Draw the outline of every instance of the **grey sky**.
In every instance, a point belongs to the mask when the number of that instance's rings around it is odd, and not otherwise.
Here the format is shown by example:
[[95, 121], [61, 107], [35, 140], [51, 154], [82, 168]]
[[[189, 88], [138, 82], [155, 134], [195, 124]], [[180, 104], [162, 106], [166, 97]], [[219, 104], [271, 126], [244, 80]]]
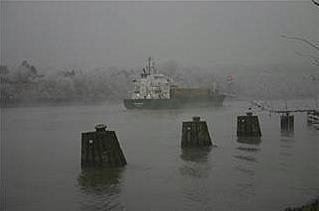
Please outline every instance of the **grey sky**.
[[28, 59], [31, 63], [44, 67], [71, 65], [83, 67], [93, 67], [109, 65], [118, 65], [124, 67], [136, 66], [150, 55], [161, 61], [173, 60], [182, 63], [207, 66], [218, 63], [243, 64], [283, 64], [299, 62], [311, 64], [309, 60], [296, 55], [296, 51], [304, 53], [316, 53], [313, 49], [299, 42], [282, 38], [283, 34], [303, 37], [318, 43], [319, 39], [319, 8], [314, 6], [311, 1], [303, 2], [236, 2], [231, 2], [77, 2], [12, 2], [3, 4], [4, 9], [2, 27], [5, 45], [2, 45], [5, 63], [12, 65], [19, 63], [24, 59]]

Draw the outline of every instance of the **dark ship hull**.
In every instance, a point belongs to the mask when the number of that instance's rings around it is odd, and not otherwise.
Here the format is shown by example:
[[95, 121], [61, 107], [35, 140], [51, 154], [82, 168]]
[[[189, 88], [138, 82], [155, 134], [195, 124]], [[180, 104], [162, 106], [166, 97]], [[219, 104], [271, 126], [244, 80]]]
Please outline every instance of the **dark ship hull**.
[[207, 107], [218, 106], [222, 106], [225, 98], [225, 95], [219, 95], [217, 96], [206, 97], [188, 98], [184, 98], [162, 99], [124, 99], [124, 106], [128, 109], [171, 109], [188, 108]]

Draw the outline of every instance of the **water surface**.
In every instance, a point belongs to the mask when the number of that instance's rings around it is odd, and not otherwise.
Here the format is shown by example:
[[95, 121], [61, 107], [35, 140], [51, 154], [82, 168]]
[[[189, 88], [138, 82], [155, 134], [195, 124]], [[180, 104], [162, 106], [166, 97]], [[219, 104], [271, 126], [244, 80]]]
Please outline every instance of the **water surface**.
[[[157, 111], [128, 111], [120, 104], [22, 107], [6, 109], [3, 116], [4, 122], [6, 193], [6, 202], [7, 210], [138, 210], [281, 210], [288, 206], [298, 205], [319, 195], [319, 131], [307, 126], [305, 113], [295, 114], [295, 133], [288, 136], [280, 133], [279, 116], [259, 113], [263, 137], [259, 140], [236, 140], [236, 116], [246, 111], [249, 102], [233, 102], [225, 102], [225, 106], [217, 109], [213, 108]], [[97, 123], [106, 123], [110, 130], [115, 130], [129, 165], [122, 169], [94, 171], [81, 171], [80, 162], [80, 153], [81, 131], [92, 131]], [[206, 120], [211, 135], [217, 147], [202, 151], [194, 150], [182, 151], [180, 146], [182, 121], [190, 120], [194, 116], [200, 116]], [[304, 104], [304, 101], [293, 101], [290, 105]]]

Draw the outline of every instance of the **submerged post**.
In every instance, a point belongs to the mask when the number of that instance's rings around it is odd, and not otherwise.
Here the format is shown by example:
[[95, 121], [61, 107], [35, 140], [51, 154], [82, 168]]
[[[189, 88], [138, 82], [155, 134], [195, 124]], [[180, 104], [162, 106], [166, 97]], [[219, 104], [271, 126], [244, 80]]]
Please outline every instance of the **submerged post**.
[[237, 136], [240, 137], [261, 137], [261, 132], [258, 116], [254, 115], [252, 115], [254, 114], [250, 111], [246, 113], [246, 116], [238, 116], [237, 119]]
[[182, 125], [182, 137], [181, 144], [182, 148], [191, 147], [205, 147], [212, 146], [212, 142], [209, 133], [207, 125], [205, 121], [201, 121], [199, 117], [195, 116], [197, 117], [193, 117], [193, 121], [183, 122]]
[[287, 111], [287, 113], [280, 116], [280, 119], [281, 131], [286, 132], [288, 131], [291, 132], [294, 130], [294, 116], [290, 114]]
[[106, 125], [100, 124], [95, 127], [96, 131], [90, 132], [86, 132], [82, 133], [81, 157], [81, 167], [122, 167], [127, 164], [126, 160], [114, 131], [110, 131], [106, 130]]

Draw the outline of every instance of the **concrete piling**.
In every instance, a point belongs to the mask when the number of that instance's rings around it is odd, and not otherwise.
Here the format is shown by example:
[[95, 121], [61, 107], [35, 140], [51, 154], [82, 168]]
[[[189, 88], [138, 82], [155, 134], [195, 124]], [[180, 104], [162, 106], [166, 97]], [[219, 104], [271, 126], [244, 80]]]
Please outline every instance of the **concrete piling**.
[[281, 131], [284, 132], [290, 131], [291, 133], [294, 129], [294, 116], [288, 113], [281, 115], [280, 118]]
[[246, 116], [238, 116], [237, 119], [237, 136], [240, 137], [261, 137], [261, 132], [258, 116], [252, 114], [252, 112], [248, 112], [247, 111]]
[[193, 121], [183, 122], [182, 127], [182, 135], [181, 146], [182, 148], [193, 147], [205, 147], [212, 146], [212, 142], [209, 133], [207, 125], [205, 121], [201, 121], [199, 117], [193, 117]]
[[114, 131], [110, 131], [106, 130], [106, 125], [100, 124], [95, 127], [96, 131], [90, 132], [86, 132], [82, 133], [81, 157], [81, 167], [122, 167], [127, 164], [126, 160]]

